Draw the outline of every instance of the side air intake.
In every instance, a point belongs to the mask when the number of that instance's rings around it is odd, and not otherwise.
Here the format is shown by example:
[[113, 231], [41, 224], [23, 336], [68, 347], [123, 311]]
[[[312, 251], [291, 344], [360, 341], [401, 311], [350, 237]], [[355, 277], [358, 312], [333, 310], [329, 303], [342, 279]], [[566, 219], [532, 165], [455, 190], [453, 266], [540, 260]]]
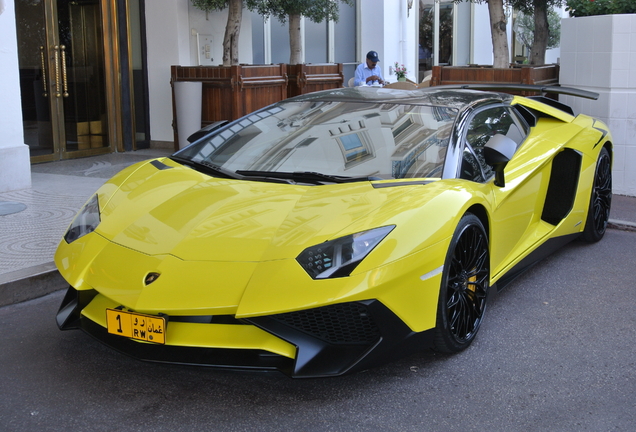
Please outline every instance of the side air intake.
[[565, 149], [553, 159], [549, 185], [542, 215], [542, 220], [553, 225], [559, 224], [569, 213], [572, 209], [578, 184], [580, 173], [582, 157], [579, 153], [571, 149]]

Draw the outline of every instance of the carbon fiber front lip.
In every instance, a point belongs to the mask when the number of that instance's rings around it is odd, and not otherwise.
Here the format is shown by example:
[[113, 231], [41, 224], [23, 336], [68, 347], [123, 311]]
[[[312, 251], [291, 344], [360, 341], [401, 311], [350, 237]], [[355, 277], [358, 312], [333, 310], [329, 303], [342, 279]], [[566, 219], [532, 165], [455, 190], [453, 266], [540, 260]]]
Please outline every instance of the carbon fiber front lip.
[[393, 312], [378, 300], [355, 302], [357, 306], [364, 307], [369, 317], [375, 322], [379, 336], [374, 340], [368, 339], [359, 343], [350, 343], [334, 342], [320, 335], [312, 334], [284, 323], [275, 315], [246, 319], [250, 323], [296, 346], [297, 354], [290, 376], [304, 378], [337, 376], [374, 367], [397, 359], [404, 356], [430, 348], [433, 342], [433, 329], [422, 332], [414, 332]]
[[188, 347], [141, 343], [133, 340], [110, 334], [104, 328], [83, 316], [80, 320], [80, 329], [87, 333], [108, 346], [122, 353], [142, 361], [199, 366], [207, 366], [228, 369], [255, 370], [264, 371], [279, 371], [289, 375], [293, 368], [293, 359], [288, 358], [260, 350], [210, 348], [198, 347]]
[[78, 291], [70, 287], [60, 307], [57, 318], [60, 329], [80, 329], [112, 348], [141, 361], [215, 367], [229, 369], [268, 371], [279, 371], [293, 378], [305, 378], [337, 376], [371, 367], [423, 349], [431, 345], [431, 332], [414, 333], [398, 317], [379, 301], [375, 300], [356, 303], [360, 306], [364, 306], [379, 328], [378, 339], [357, 343], [333, 343], [288, 325], [273, 316], [251, 318], [246, 321], [296, 346], [297, 354], [296, 360], [261, 350], [174, 346], [143, 343], [111, 334], [102, 326], [81, 315], [81, 311], [92, 299], [96, 292]]

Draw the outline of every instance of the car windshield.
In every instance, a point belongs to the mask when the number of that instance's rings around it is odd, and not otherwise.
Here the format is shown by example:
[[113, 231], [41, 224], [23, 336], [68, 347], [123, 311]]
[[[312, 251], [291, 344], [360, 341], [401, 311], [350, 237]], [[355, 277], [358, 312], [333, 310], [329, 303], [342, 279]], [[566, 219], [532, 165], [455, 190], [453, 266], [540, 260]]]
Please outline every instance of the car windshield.
[[389, 179], [441, 177], [451, 127], [457, 113], [456, 109], [442, 106], [388, 103], [304, 101], [283, 101], [238, 120], [174, 154], [175, 159], [194, 165], [200, 164], [224, 173], [237, 173], [243, 176], [256, 176], [263, 178], [280, 174], [302, 173], [338, 179]]

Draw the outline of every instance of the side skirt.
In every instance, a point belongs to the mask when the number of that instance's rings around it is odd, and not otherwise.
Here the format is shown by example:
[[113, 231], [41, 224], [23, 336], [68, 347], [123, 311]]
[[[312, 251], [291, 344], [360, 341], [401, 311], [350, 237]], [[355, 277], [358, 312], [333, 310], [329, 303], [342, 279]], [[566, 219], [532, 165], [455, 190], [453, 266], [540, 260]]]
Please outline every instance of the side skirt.
[[581, 234], [577, 233], [550, 239], [532, 252], [510, 270], [496, 282], [497, 292], [502, 290], [515, 279], [535, 264], [572, 241], [578, 238]]

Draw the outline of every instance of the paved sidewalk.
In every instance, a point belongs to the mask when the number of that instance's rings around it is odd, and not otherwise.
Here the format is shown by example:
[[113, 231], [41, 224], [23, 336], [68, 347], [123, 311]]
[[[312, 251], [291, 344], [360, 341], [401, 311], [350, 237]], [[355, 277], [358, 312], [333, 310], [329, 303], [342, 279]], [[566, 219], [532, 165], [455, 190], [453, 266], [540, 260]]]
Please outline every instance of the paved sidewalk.
[[58, 244], [74, 216], [92, 194], [106, 181], [124, 168], [137, 162], [157, 157], [168, 156], [174, 152], [169, 149], [149, 149], [131, 152], [121, 153], [31, 165], [32, 188], [10, 192], [0, 193], [0, 306], [16, 303], [40, 296], [65, 287], [65, 283], [57, 271], [53, 262], [53, 257]]
[[[152, 158], [171, 155], [172, 151], [167, 149], [151, 149], [125, 153], [117, 153], [100, 156], [32, 165], [32, 188], [14, 192], [0, 193], [0, 306], [16, 303], [41, 296], [56, 290], [65, 288], [66, 284], [57, 271], [53, 262], [53, 257], [58, 244], [75, 214], [85, 202], [104, 182], [122, 169], [134, 163]], [[610, 217], [610, 228], [636, 231], [636, 197], [614, 195]]]

